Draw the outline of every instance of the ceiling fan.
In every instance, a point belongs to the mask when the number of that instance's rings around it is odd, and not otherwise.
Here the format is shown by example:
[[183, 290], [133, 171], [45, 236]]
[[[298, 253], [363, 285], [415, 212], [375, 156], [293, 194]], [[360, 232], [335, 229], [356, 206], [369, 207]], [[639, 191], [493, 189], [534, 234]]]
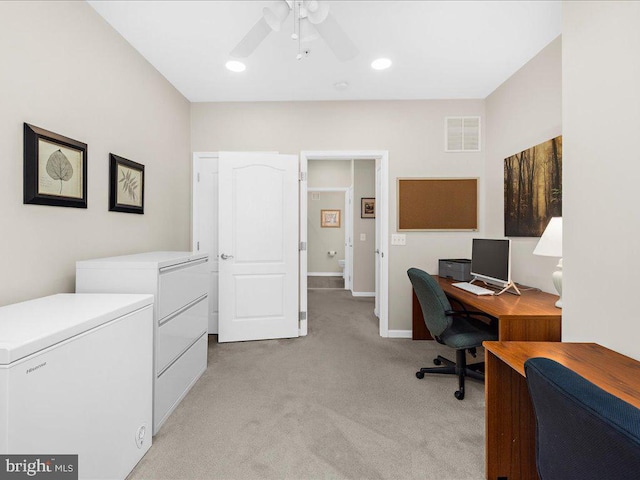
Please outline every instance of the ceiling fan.
[[327, 1], [313, 0], [279, 0], [270, 7], [263, 8], [263, 14], [257, 22], [232, 51], [231, 56], [242, 58], [250, 56], [272, 31], [280, 31], [292, 10], [294, 14], [292, 38], [298, 42], [298, 48], [297, 59], [301, 59], [309, 52], [301, 45], [317, 38], [322, 37], [332, 51], [339, 60], [344, 61], [354, 58], [358, 54], [358, 50], [330, 12], [330, 6]]

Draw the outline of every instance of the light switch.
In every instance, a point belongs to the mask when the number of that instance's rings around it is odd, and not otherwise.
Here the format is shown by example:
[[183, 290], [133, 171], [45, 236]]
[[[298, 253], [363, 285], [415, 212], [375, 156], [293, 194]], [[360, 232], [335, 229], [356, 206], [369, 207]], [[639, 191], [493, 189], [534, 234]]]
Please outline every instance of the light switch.
[[392, 234], [391, 239], [391, 245], [403, 246], [406, 245], [406, 235], [404, 234]]
[[361, 233], [360, 236], [360, 241], [366, 241], [366, 235], [365, 233]]

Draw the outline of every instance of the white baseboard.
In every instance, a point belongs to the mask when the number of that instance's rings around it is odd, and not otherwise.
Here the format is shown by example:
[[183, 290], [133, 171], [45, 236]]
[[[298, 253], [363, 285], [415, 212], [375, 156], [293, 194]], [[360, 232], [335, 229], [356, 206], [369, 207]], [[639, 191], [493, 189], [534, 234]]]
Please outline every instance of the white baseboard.
[[336, 277], [341, 277], [343, 276], [342, 272], [309, 272], [308, 271], [307, 276], [317, 276]]
[[406, 338], [411, 339], [412, 337], [412, 330], [388, 330], [388, 338]]
[[357, 297], [375, 297], [375, 292], [353, 292], [352, 290], [352, 296]]

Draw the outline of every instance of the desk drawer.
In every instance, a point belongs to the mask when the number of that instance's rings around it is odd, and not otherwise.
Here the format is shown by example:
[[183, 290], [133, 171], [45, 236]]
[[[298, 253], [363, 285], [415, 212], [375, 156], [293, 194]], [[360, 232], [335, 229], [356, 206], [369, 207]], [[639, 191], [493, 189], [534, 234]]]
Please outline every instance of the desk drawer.
[[164, 318], [157, 331], [156, 344], [156, 373], [159, 374], [197, 339], [208, 329], [208, 296], [203, 296], [174, 315]]
[[154, 395], [153, 418], [155, 435], [160, 427], [205, 370], [207, 365], [207, 350], [208, 336], [205, 332], [193, 345], [156, 379]]
[[196, 261], [165, 267], [160, 269], [158, 299], [158, 311], [157, 318], [161, 322], [164, 318], [173, 313], [200, 297], [208, 293], [208, 288], [209, 276], [206, 259], [201, 259]]

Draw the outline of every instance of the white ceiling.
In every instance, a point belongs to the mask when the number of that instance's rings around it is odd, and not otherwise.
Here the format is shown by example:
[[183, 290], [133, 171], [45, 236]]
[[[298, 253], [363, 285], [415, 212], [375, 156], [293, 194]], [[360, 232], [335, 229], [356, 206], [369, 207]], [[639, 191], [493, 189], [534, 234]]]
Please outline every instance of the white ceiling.
[[[263, 7], [272, 5], [274, 1], [89, 1], [90, 5], [126, 39], [191, 102], [317, 100], [410, 99], [484, 98], [561, 33], [561, 1], [330, 1], [330, 11], [358, 48], [360, 54], [352, 60], [339, 62], [322, 39], [308, 43], [309, 57], [296, 61], [297, 43], [291, 39], [292, 15], [280, 32], [272, 32], [248, 58], [244, 59], [248, 69], [241, 73], [232, 73], [223, 66], [230, 58], [229, 53], [260, 18]], [[392, 67], [384, 71], [373, 71], [370, 66], [371, 61], [384, 55], [393, 61]], [[333, 86], [339, 82], [348, 82], [348, 88], [340, 91]]]

